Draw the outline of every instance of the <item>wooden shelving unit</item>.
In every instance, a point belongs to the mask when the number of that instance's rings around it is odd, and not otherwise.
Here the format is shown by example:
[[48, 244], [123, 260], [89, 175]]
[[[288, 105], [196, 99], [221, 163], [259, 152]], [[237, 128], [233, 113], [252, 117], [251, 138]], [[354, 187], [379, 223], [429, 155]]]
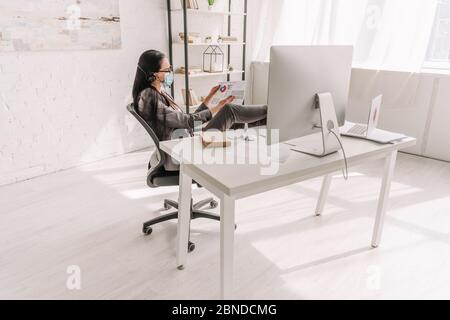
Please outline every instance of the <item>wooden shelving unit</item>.
[[[228, 11], [220, 11], [196, 9], [191, 9], [187, 8], [187, 0], [182, 0], [182, 9], [172, 9], [172, 5], [171, 0], [167, 0], [168, 25], [169, 37], [169, 57], [171, 61], [173, 61], [174, 47], [183, 46], [184, 48], [184, 67], [187, 73], [183, 74], [176, 74], [177, 77], [184, 77], [186, 92], [186, 101], [190, 100], [189, 91], [190, 93], [190, 79], [197, 78], [214, 77], [227, 76], [227, 81], [230, 81], [230, 76], [234, 74], [242, 74], [242, 80], [245, 80], [246, 76], [245, 71], [246, 60], [247, 16], [248, 0], [244, 0], [244, 12], [236, 12], [232, 11], [232, 0], [228, 0]], [[231, 36], [231, 16], [241, 16], [243, 20], [243, 37], [242, 42], [218, 43], [188, 43], [188, 37], [184, 36], [184, 42], [174, 42], [172, 35], [172, 14], [182, 15], [183, 23], [183, 33], [188, 36], [188, 20], [191, 15], [219, 15], [228, 17], [227, 26], [228, 32], [227, 36]], [[204, 72], [192, 74], [189, 74], [189, 48], [193, 47], [210, 46], [208, 45], [227, 46], [227, 67], [230, 63], [232, 46], [242, 46], [242, 70], [225, 71], [220, 73], [208, 73]], [[188, 102], [186, 106], [186, 113], [190, 113], [196, 106], [190, 106]], [[171, 89], [172, 96], [175, 97], [175, 83]]]

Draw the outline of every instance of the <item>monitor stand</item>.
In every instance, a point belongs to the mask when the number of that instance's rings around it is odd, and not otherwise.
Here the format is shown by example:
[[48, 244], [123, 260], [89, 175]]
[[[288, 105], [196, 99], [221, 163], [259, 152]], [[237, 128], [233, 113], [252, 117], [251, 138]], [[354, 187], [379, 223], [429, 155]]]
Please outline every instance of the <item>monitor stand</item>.
[[320, 109], [320, 125], [316, 126], [321, 129], [321, 132], [293, 140], [286, 143], [292, 146], [291, 150], [319, 157], [323, 157], [334, 153], [340, 150], [340, 146], [336, 137], [330, 132], [333, 128], [338, 135], [339, 133], [339, 126], [333, 100], [331, 93], [322, 93], [316, 95], [315, 101], [316, 107]]

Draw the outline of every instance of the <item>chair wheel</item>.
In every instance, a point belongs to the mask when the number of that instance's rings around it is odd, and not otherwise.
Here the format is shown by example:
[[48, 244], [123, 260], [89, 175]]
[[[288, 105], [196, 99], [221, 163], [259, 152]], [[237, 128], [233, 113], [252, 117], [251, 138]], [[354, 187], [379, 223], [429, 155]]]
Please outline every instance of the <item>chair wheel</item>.
[[219, 204], [218, 203], [216, 200], [212, 200], [210, 203], [211, 210], [212, 209], [213, 209], [217, 208]]
[[151, 235], [151, 234], [153, 231], [154, 230], [150, 227], [144, 227], [143, 229], [143, 233], [147, 236]]
[[189, 241], [188, 246], [188, 252], [190, 253], [194, 251], [195, 249], [195, 245], [194, 243]]

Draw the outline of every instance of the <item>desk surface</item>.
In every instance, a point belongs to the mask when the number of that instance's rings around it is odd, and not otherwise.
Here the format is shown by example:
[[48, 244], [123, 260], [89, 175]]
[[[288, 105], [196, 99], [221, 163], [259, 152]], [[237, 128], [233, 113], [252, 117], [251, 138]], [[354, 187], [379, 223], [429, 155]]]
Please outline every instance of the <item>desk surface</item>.
[[[175, 159], [181, 162], [193, 173], [213, 185], [226, 195], [238, 198], [248, 196], [280, 187], [289, 183], [296, 183], [323, 174], [323, 175], [337, 171], [344, 167], [342, 151], [322, 158], [315, 157], [290, 150], [288, 146], [283, 145], [280, 160], [266, 161], [262, 163], [250, 164], [249, 155], [257, 151], [258, 143], [261, 144], [261, 136], [258, 141], [246, 142], [241, 139], [234, 140], [231, 147], [224, 149], [204, 149], [199, 136], [185, 139], [161, 142], [161, 149]], [[408, 138], [394, 144], [388, 144], [384, 145], [361, 139], [342, 137], [343, 142], [349, 166], [357, 165], [369, 159], [383, 158], [389, 152], [413, 146], [417, 140], [413, 138]], [[225, 164], [216, 161], [232, 154], [244, 164]], [[201, 155], [207, 162], [192, 161], [194, 152]]]

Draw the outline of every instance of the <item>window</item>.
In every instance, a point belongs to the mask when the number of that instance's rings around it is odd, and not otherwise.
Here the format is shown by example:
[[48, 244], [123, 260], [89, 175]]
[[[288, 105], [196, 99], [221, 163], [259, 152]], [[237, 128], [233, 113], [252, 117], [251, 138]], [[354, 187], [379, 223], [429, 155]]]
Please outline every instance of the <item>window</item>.
[[432, 34], [430, 40], [426, 61], [424, 65], [425, 68], [450, 69], [450, 0], [440, 0], [437, 11]]

